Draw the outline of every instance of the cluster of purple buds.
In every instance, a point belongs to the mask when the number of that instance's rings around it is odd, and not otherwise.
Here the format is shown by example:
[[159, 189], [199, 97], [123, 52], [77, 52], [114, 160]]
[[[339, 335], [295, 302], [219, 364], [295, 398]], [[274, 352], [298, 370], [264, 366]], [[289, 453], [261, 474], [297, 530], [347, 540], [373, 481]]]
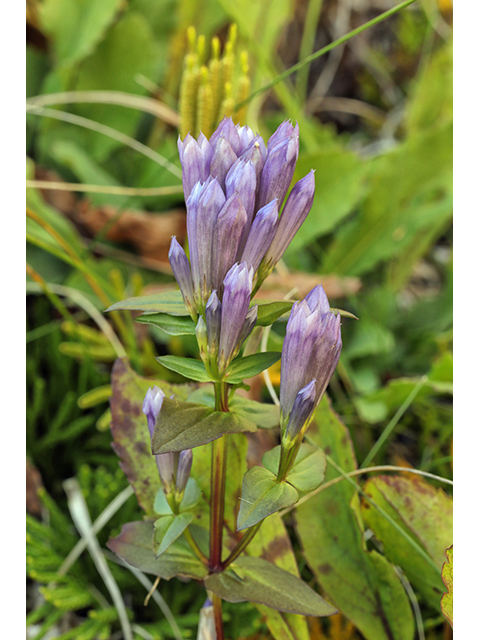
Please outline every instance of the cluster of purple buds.
[[338, 362], [342, 346], [340, 326], [340, 315], [330, 310], [329, 302], [323, 287], [319, 284], [302, 300], [293, 305], [287, 325], [281, 360], [280, 402], [281, 414], [282, 443], [288, 446], [293, 440], [297, 441], [302, 438], [314, 411], [321, 399], [330, 381]]
[[245, 262], [233, 264], [223, 281], [223, 296], [221, 302], [215, 289], [211, 294], [207, 302], [205, 310], [205, 321], [202, 315], [197, 322], [196, 333], [202, 359], [208, 372], [215, 377], [222, 377], [232, 359], [237, 356], [241, 346], [252, 330], [256, 322], [258, 309], [257, 305], [250, 306], [250, 302], [253, 283], [253, 269]]
[[225, 117], [209, 140], [201, 133], [196, 141], [190, 134], [178, 142], [187, 212], [187, 231], [190, 261], [177, 240], [173, 237], [169, 255], [170, 263], [190, 315], [196, 320], [199, 315], [203, 315], [214, 291], [223, 304], [226, 277], [234, 265], [244, 263], [253, 271], [252, 290], [256, 290], [278, 262], [310, 210], [314, 195], [314, 175], [312, 171], [293, 187], [279, 215], [293, 176], [298, 156], [299, 146], [298, 127], [287, 121], [281, 124], [265, 145], [263, 139], [246, 126], [235, 126], [231, 119]]
[[[173, 452], [155, 455], [156, 462], [162, 484], [163, 489], [168, 501], [174, 512], [181, 501], [189, 478], [193, 459], [193, 454], [191, 448], [180, 452]], [[142, 408], [144, 414], [146, 415], [150, 438], [152, 440], [156, 422], [162, 406], [165, 395], [163, 391], [157, 386], [150, 387], [145, 396]]]

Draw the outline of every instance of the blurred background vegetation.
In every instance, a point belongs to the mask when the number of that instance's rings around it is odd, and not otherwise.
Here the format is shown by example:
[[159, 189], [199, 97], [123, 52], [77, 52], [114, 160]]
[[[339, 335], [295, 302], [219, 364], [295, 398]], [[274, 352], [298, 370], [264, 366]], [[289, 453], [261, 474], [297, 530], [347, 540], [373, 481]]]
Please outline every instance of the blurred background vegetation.
[[[452, 469], [452, 8], [450, 0], [422, 0], [314, 60], [236, 110], [236, 106], [297, 62], [396, 4], [387, 0], [27, 0], [27, 418], [28, 638], [122, 638], [117, 614], [96, 564], [85, 550], [67, 572], [63, 562], [78, 541], [74, 503], [68, 502], [62, 482], [74, 477], [92, 522], [107, 508], [106, 521], [96, 535], [101, 548], [121, 523], [142, 517], [111, 447], [109, 427], [110, 369], [115, 358], [127, 355], [138, 374], [178, 381], [153, 358], [162, 353], [194, 355], [195, 342], [134, 321], [130, 312], [102, 313], [109, 305], [123, 298], [175, 287], [167, 257], [171, 235], [185, 240], [185, 213], [177, 148], [178, 131], [212, 130], [225, 113], [268, 138], [284, 118], [299, 122], [301, 148], [294, 181], [316, 169], [316, 196], [312, 211], [259, 297], [302, 296], [322, 281], [333, 304], [354, 313], [361, 320], [344, 320], [342, 358], [329, 392], [333, 405], [349, 429], [359, 462], [413, 467], [451, 479]], [[194, 584], [162, 583], [148, 607], [142, 605], [149, 586], [109, 559], [110, 572], [125, 598], [135, 638], [195, 637], [203, 596]], [[225, 606], [230, 638], [270, 638], [259, 612], [246, 605]], [[312, 623], [311, 638], [362, 638], [350, 624], [324, 621]], [[450, 636], [441, 615], [427, 603], [423, 606], [424, 636], [433, 640]], [[278, 322], [269, 337], [272, 348], [280, 348], [284, 324]], [[262, 379], [251, 383], [252, 398], [269, 399]], [[263, 444], [251, 441], [249, 454], [254, 460]], [[279, 369], [274, 367], [269, 376], [278, 385]]]

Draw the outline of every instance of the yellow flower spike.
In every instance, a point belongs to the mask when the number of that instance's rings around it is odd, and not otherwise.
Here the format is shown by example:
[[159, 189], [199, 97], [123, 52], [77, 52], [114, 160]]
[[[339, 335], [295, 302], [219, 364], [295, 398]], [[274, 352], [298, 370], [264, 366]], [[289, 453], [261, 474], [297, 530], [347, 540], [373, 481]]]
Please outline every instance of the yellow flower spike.
[[194, 134], [196, 127], [196, 110], [198, 82], [198, 73], [197, 54], [188, 54], [185, 58], [185, 69], [182, 78], [180, 89], [180, 103], [179, 107], [180, 115], [180, 135], [183, 140], [188, 133]]
[[196, 137], [199, 135], [200, 131], [208, 138], [210, 137], [217, 123], [214, 121], [213, 100], [213, 96], [210, 75], [207, 67], [205, 65], [200, 68], [200, 80], [198, 94], [197, 130], [196, 133]]
[[195, 27], [191, 26], [187, 28], [187, 38], [189, 51], [190, 53], [194, 53], [196, 49], [196, 31]]
[[[248, 55], [247, 51], [242, 51], [240, 55], [241, 76], [240, 76], [238, 88], [237, 102], [240, 103], [247, 99], [251, 91], [251, 82], [249, 74], [249, 70]], [[236, 112], [235, 120], [239, 122], [242, 125], [246, 124], [247, 105], [245, 105]]]
[[206, 55], [206, 40], [204, 35], [202, 34], [203, 35], [199, 35], [197, 42], [197, 48], [198, 60], [201, 65], [205, 63]]
[[230, 45], [230, 50], [233, 50], [234, 45], [235, 45], [238, 33], [238, 28], [236, 24], [232, 23], [229, 28], [228, 38], [226, 47], [227, 49]]
[[225, 97], [223, 101], [221, 106], [220, 111], [221, 118], [225, 117], [231, 117], [233, 113], [235, 102], [233, 98], [233, 88], [231, 82], [226, 82], [224, 86], [225, 92]]
[[213, 126], [215, 126], [219, 123], [220, 119], [219, 111], [224, 95], [222, 77], [222, 71], [223, 67], [222, 62], [220, 59], [220, 41], [217, 37], [213, 37], [211, 46], [212, 52], [212, 57], [209, 63], [210, 84], [212, 92], [212, 114]]

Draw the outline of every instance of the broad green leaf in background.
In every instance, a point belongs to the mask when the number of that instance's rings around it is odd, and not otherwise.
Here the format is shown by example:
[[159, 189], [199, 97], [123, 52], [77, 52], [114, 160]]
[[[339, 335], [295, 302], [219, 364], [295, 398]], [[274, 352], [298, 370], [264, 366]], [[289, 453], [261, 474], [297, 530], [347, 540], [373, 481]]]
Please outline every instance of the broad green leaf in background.
[[452, 121], [453, 115], [453, 49], [451, 41], [436, 51], [418, 79], [414, 81], [410, 97], [406, 107], [406, 126], [409, 133], [421, 132], [430, 127], [440, 127], [447, 123]]
[[[287, 482], [292, 485], [300, 492], [309, 492], [315, 490], [323, 481], [325, 474], [326, 464], [326, 459], [324, 453], [315, 448], [310, 445], [303, 443], [300, 448], [292, 468], [286, 479]], [[266, 452], [263, 457], [262, 462], [266, 469], [275, 474], [278, 473], [281, 449], [280, 445]]]
[[176, 515], [167, 515], [162, 517], [155, 521], [154, 525], [153, 546], [153, 550], [157, 558], [161, 555], [181, 536], [183, 532], [191, 522], [194, 516], [192, 512], [187, 512]]
[[[75, 89], [79, 91], [108, 90], [144, 95], [146, 90], [137, 82], [137, 76], [141, 74], [153, 80], [152, 75], [156, 62], [158, 50], [147, 18], [138, 12], [130, 11], [109, 30], [105, 38], [90, 57], [84, 61], [78, 73]], [[76, 111], [81, 115], [109, 126], [133, 137], [142, 112], [115, 105], [95, 105], [78, 105]], [[111, 151], [121, 145], [115, 140], [91, 131], [84, 131], [85, 147], [97, 161], [103, 162]]]
[[186, 397], [191, 386], [170, 385], [162, 381], [155, 381], [146, 379], [139, 376], [130, 368], [126, 360], [119, 359], [115, 363], [112, 370], [112, 395], [110, 403], [112, 415], [111, 430], [113, 438], [112, 447], [120, 458], [120, 464], [135, 492], [139, 503], [149, 516], [155, 514], [153, 506], [160, 483], [159, 473], [152, 453], [146, 418], [142, 411], [142, 406], [146, 391], [155, 384], [163, 390], [168, 398], [172, 394], [179, 398]]
[[109, 540], [107, 546], [122, 559], [141, 571], [156, 575], [167, 580], [175, 576], [180, 576], [203, 579], [208, 571], [192, 552], [186, 541], [182, 539], [176, 540], [160, 557], [156, 558], [152, 546], [154, 526], [152, 522], [146, 521], [137, 521], [123, 525], [121, 532], [118, 536]]
[[179, 290], [172, 290], [148, 295], [125, 299], [116, 303], [109, 307], [106, 311], [123, 310], [141, 311], [146, 312], [163, 313], [178, 316], [187, 316], [188, 312], [185, 307], [182, 295]]
[[169, 335], [175, 336], [182, 335], [195, 335], [195, 325], [190, 316], [174, 316], [163, 313], [147, 313], [136, 318], [136, 321], [141, 323], [154, 325]]
[[242, 530], [251, 527], [273, 513], [294, 504], [299, 498], [298, 493], [295, 488], [286, 482], [278, 482], [275, 474], [263, 467], [255, 466], [246, 473], [243, 480], [241, 502], [237, 523], [237, 530]]
[[446, 551], [447, 560], [444, 564], [442, 570], [442, 579], [447, 589], [441, 599], [441, 605], [442, 611], [452, 627], [453, 629], [453, 544]]
[[[347, 618], [357, 627], [367, 640], [414, 640], [414, 623], [409, 601], [394, 567], [376, 551], [366, 551], [358, 518], [352, 506], [358, 499], [357, 493], [350, 483], [344, 480], [319, 493], [297, 508], [295, 514], [297, 529], [306, 560], [322, 590]], [[346, 472], [353, 471], [357, 466], [349, 433], [330, 406], [328, 398], [324, 397], [315, 415], [315, 420], [320, 429], [311, 433], [313, 441]], [[329, 464], [326, 474], [326, 482], [338, 476], [338, 472]]]
[[370, 161], [367, 193], [360, 207], [358, 216], [339, 230], [324, 259], [321, 271], [353, 276], [367, 273], [380, 262], [396, 256], [408, 247], [417, 234], [429, 228], [432, 223], [438, 223], [440, 218], [448, 222], [452, 214], [451, 178], [452, 168], [452, 127], [448, 124], [441, 128], [427, 131], [408, 139], [390, 152]]
[[[289, 536], [280, 515], [276, 512], [266, 519], [257, 533], [247, 548], [247, 554], [256, 557], [261, 557], [273, 563], [277, 566], [294, 575], [300, 576]], [[256, 604], [257, 608], [265, 620], [270, 631], [277, 640], [310, 640], [310, 634], [305, 617], [295, 614], [289, 614], [274, 610], [264, 605]]]
[[157, 454], [193, 448], [206, 444], [220, 437], [225, 433], [256, 432], [256, 425], [251, 421], [229, 412], [221, 412], [197, 403], [184, 402], [173, 399], [165, 398], [162, 405], [162, 409], [158, 417], [152, 441], [152, 451]]
[[233, 384], [241, 383], [243, 380], [257, 375], [277, 362], [281, 358], [281, 353], [277, 352], [263, 352], [238, 358], [231, 363], [227, 370], [225, 377], [228, 383]]
[[247, 601], [259, 603], [284, 612], [306, 615], [321, 616], [336, 614], [337, 610], [327, 602], [298, 577], [265, 560], [246, 556], [241, 556], [225, 572], [210, 575], [205, 580], [205, 586], [223, 599], [232, 602], [238, 602]]
[[315, 169], [315, 184], [316, 194], [312, 208], [307, 218], [294, 237], [286, 254], [292, 253], [310, 243], [316, 238], [331, 232], [343, 218], [353, 211], [362, 193], [362, 182], [365, 171], [364, 162], [354, 153], [345, 149], [340, 145], [330, 144], [313, 154], [303, 154], [299, 157], [294, 178], [294, 182], [305, 176], [311, 169]]
[[372, 529], [377, 539], [382, 542], [385, 555], [393, 564], [400, 566], [417, 593], [421, 593], [430, 605], [440, 610], [440, 599], [443, 589], [440, 572], [445, 556], [445, 549], [451, 544], [453, 536], [453, 501], [440, 489], [436, 489], [420, 477], [391, 476], [370, 477], [363, 490], [377, 504], [381, 507], [412, 537], [423, 547], [438, 567], [438, 572], [413, 550], [406, 540], [367, 502], [362, 502], [362, 512], [366, 525]]
[[51, 37], [56, 58], [64, 66], [70, 66], [80, 61], [92, 53], [123, 3], [122, 0], [45, 0], [38, 7], [41, 28]]

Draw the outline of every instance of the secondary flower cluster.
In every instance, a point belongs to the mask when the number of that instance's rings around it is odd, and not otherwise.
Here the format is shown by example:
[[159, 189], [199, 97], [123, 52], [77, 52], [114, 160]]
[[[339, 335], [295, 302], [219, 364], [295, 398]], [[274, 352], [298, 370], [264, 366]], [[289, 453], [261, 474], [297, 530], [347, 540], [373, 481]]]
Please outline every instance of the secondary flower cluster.
[[282, 349], [280, 393], [281, 423], [283, 435], [282, 440], [287, 443], [298, 436], [303, 437], [304, 430], [314, 410], [319, 403], [330, 381], [339, 359], [342, 346], [340, 326], [340, 315], [330, 310], [329, 302], [323, 287], [319, 284], [304, 299], [294, 304], [287, 324], [286, 334]]
[[[184, 493], [190, 473], [193, 459], [193, 454], [191, 448], [177, 453], [173, 452], [155, 455], [157, 466], [162, 484], [163, 489], [168, 501], [174, 512], [176, 511], [176, 505], [179, 505]], [[151, 440], [153, 437], [156, 421], [160, 412], [165, 396], [164, 392], [157, 386], [152, 386], [147, 392], [145, 396], [142, 409], [147, 418], [148, 428]]]
[[247, 126], [235, 126], [231, 119], [225, 118], [208, 141], [202, 133], [196, 141], [190, 134], [178, 142], [187, 212], [187, 231], [190, 261], [177, 240], [173, 237], [169, 255], [170, 263], [188, 309], [194, 319], [203, 314], [213, 290], [222, 302], [226, 276], [234, 264], [245, 262], [249, 270], [253, 270], [252, 282], [257, 288], [280, 259], [310, 210], [314, 195], [314, 175], [312, 171], [293, 187], [279, 216], [294, 173], [299, 148], [298, 127], [286, 121], [280, 125], [267, 144]]

